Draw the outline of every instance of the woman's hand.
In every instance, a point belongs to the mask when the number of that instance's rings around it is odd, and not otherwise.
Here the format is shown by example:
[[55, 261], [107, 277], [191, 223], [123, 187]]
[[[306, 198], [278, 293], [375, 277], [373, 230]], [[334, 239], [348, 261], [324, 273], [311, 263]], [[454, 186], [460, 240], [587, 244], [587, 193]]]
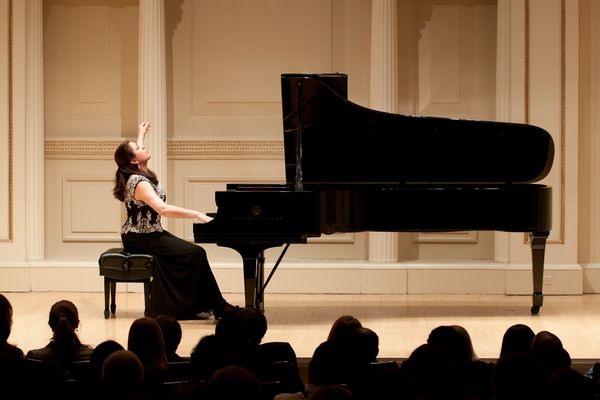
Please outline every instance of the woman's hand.
[[150, 121], [143, 121], [138, 127], [138, 135], [141, 136], [145, 136], [149, 131], [151, 127], [151, 125]]
[[209, 222], [213, 220], [213, 218], [203, 213], [199, 212], [195, 219], [199, 221], [201, 223], [205, 223]]

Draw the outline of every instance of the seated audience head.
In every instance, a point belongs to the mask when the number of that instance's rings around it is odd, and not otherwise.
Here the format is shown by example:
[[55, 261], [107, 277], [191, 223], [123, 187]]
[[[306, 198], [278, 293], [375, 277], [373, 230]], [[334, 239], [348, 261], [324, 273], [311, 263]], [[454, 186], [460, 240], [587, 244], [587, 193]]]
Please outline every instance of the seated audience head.
[[68, 300], [60, 300], [52, 305], [50, 310], [48, 323], [53, 333], [52, 338], [60, 350], [61, 354], [65, 355], [70, 354], [78, 350], [81, 345], [81, 343], [76, 333], [80, 321], [79, 320], [78, 310], [74, 303]]
[[117, 350], [108, 356], [103, 364], [102, 371], [102, 378], [108, 399], [125, 399], [134, 398], [134, 396], [140, 389], [143, 379], [143, 366], [141, 360], [133, 352], [126, 350]]
[[120, 350], [124, 350], [124, 347], [119, 343], [113, 340], [105, 340], [97, 345], [92, 351], [90, 359], [90, 365], [92, 377], [97, 380], [100, 380], [102, 376], [102, 370], [104, 362], [110, 355], [116, 351]]
[[160, 327], [158, 323], [155, 319], [147, 317], [143, 317], [134, 320], [129, 329], [127, 349], [135, 353], [142, 363], [144, 367], [144, 381], [153, 380], [162, 372], [168, 368], [168, 362], [166, 357], [164, 341]]
[[452, 326], [438, 326], [431, 331], [426, 342], [429, 344], [437, 347], [446, 353], [452, 363], [456, 366], [461, 365], [470, 360], [471, 355], [470, 350], [466, 345], [466, 342], [459, 332]]
[[[13, 363], [18, 362], [24, 358], [24, 354], [22, 350], [16, 346], [8, 343], [8, 340], [11, 333], [13, 318], [13, 309], [11, 304], [7, 298], [4, 295], [0, 294], [0, 366], [3, 372], [7, 369], [12, 369]], [[0, 372], [0, 377], [3, 376]]]
[[452, 327], [459, 335], [461, 339], [462, 343], [460, 347], [463, 352], [464, 352], [461, 357], [466, 362], [475, 360], [478, 358], [475, 352], [470, 335], [467, 330], [463, 327], [459, 325], [452, 325]]
[[202, 337], [192, 351], [190, 359], [194, 381], [199, 382], [208, 381], [216, 371], [228, 365], [225, 349], [224, 350], [220, 340], [213, 334], [211, 335], [207, 335]]
[[155, 318], [159, 325], [162, 333], [165, 345], [165, 351], [169, 361], [174, 361], [182, 359], [177, 354], [177, 350], [181, 342], [182, 336], [182, 329], [178, 320], [172, 316], [166, 315], [160, 315]]
[[334, 322], [328, 334], [327, 341], [333, 342], [337, 346], [342, 347], [345, 343], [349, 333], [354, 329], [362, 326], [361, 322], [357, 318], [348, 315], [344, 315], [337, 318]]
[[531, 353], [541, 365], [547, 377], [548, 377], [558, 369], [572, 366], [571, 365], [571, 359], [569, 354], [563, 347], [561, 340], [554, 334], [548, 331], [541, 331], [536, 334], [531, 345]]
[[326, 385], [328, 386], [323, 386], [316, 389], [309, 395], [308, 400], [347, 400], [352, 399], [352, 391], [340, 385]]
[[364, 327], [360, 327], [352, 330], [348, 335], [346, 343], [346, 352], [348, 356], [348, 361], [356, 364], [365, 365], [377, 361], [377, 357], [379, 352], [379, 336], [372, 330]]
[[4, 295], [0, 294], [0, 344], [6, 343], [10, 335], [13, 321], [13, 309], [11, 304], [7, 298]]
[[316, 348], [308, 365], [308, 383], [314, 385], [329, 385], [341, 383], [342, 377], [343, 360], [340, 360], [339, 353], [331, 341], [325, 341]]
[[454, 367], [447, 353], [437, 346], [430, 344], [423, 344], [415, 349], [405, 361], [400, 365], [400, 369], [407, 383], [407, 392], [417, 394], [417, 398], [432, 399], [452, 398], [456, 395], [457, 389], [453, 373]]
[[254, 307], [246, 307], [238, 311], [238, 314], [245, 318], [247, 322], [252, 346], [257, 346], [260, 344], [266, 333], [268, 328], [267, 320], [263, 312], [258, 309]]
[[254, 400], [260, 400], [261, 396], [260, 391], [260, 384], [258, 379], [252, 372], [245, 368], [240, 366], [227, 366], [216, 371], [208, 382], [208, 388], [209, 398], [213, 400], [231, 400], [235, 399]]
[[516, 324], [509, 327], [504, 333], [501, 345], [500, 356], [501, 357], [510, 353], [517, 352], [530, 352], [532, 342], [535, 336], [535, 334], [531, 328], [524, 324]]
[[217, 323], [215, 330], [215, 335], [218, 339], [226, 352], [226, 357], [230, 360], [228, 364], [244, 365], [247, 356], [250, 349], [251, 337], [247, 319], [236, 313], [224, 315]]

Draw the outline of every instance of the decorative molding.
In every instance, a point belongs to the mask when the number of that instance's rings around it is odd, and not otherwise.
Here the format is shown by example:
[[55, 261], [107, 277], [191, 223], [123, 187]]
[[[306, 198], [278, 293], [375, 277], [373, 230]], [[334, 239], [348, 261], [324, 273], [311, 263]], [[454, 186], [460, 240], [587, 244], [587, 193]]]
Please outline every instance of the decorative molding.
[[8, 0], [8, 56], [7, 58], [8, 66], [8, 139], [8, 194], [7, 192], [8, 200], [8, 234], [6, 238], [0, 238], [0, 243], [6, 242], [10, 243], [13, 239], [13, 155], [13, 73], [13, 54], [12, 56], [13, 29], [12, 0]]
[[199, 159], [226, 158], [279, 159], [283, 159], [284, 150], [283, 147], [283, 141], [279, 140], [249, 141], [212, 141], [190, 140], [170, 140], [167, 145], [168, 157], [171, 159]]
[[[224, 141], [180, 140], [169, 140], [167, 146], [168, 158], [178, 160], [213, 159], [238, 159], [242, 158], [257, 159], [283, 159], [283, 141], [272, 140], [258, 141]], [[45, 141], [45, 159], [113, 159], [115, 149], [124, 139], [87, 140], [73, 139], [50, 139]]]

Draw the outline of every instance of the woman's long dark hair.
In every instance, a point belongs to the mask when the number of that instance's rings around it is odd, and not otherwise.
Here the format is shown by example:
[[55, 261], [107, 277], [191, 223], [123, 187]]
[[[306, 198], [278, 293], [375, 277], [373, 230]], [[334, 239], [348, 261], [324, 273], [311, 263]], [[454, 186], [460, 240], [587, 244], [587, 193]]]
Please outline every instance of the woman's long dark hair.
[[48, 323], [53, 332], [52, 340], [57, 344], [62, 357], [68, 357], [79, 349], [81, 343], [75, 331], [79, 325], [79, 320], [78, 311], [74, 303], [68, 300], [62, 300], [55, 303], [51, 308], [49, 315], [49, 319]]
[[134, 155], [129, 146], [129, 141], [123, 141], [117, 148], [114, 155], [115, 161], [118, 167], [115, 176], [115, 184], [113, 190], [113, 194], [115, 198], [121, 201], [124, 201], [125, 197], [127, 181], [131, 175], [135, 174], [142, 175], [149, 179], [154, 185], [158, 184], [158, 180], [156, 175], [153, 171], [149, 170], [145, 173], [137, 168], [136, 165], [131, 163], [131, 159], [135, 156]]

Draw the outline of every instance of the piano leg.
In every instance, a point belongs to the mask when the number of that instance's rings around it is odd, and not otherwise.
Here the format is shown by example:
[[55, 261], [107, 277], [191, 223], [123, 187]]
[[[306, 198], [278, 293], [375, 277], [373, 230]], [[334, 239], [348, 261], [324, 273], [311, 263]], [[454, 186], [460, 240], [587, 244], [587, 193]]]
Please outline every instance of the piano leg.
[[531, 314], [538, 314], [540, 308], [543, 304], [543, 296], [542, 289], [543, 285], [544, 261], [546, 242], [549, 235], [548, 230], [543, 232], [533, 232], [529, 234], [532, 254], [533, 291], [533, 299], [532, 297], [533, 304], [531, 308]]
[[245, 305], [247, 307], [254, 307], [264, 312], [264, 264], [265, 260], [264, 253], [265, 248], [281, 246], [282, 243], [248, 244], [238, 243], [221, 243], [218, 245], [233, 248], [241, 255], [243, 262]]

